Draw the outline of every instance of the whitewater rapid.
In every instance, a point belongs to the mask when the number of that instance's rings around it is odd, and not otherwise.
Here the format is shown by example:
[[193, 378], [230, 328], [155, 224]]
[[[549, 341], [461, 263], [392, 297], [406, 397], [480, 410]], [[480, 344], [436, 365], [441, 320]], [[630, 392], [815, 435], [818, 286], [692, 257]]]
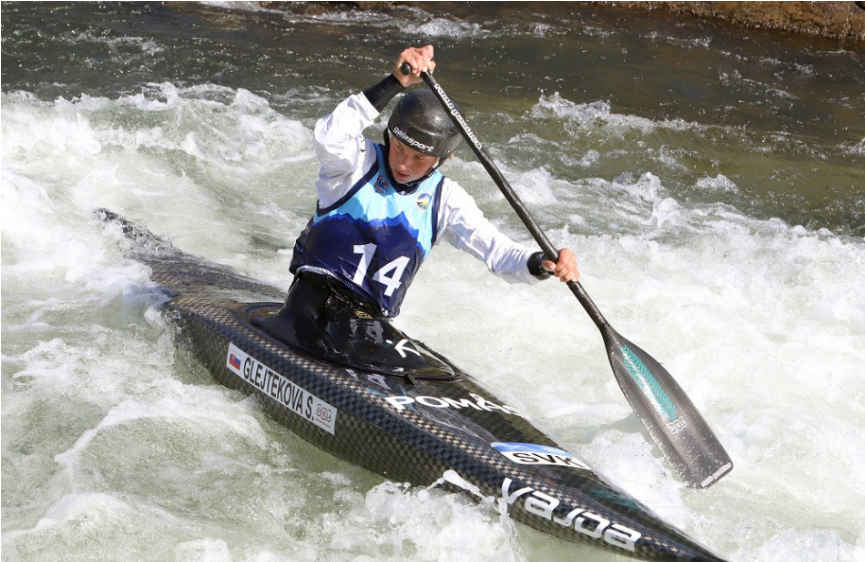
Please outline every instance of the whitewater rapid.
[[[511, 14], [526, 7], [496, 3], [482, 19], [457, 2], [454, 15], [430, 14], [415, 6], [380, 14], [357, 12], [287, 16], [278, 11], [236, 12], [258, 4], [58, 4], [42, 13], [26, 3], [4, 3], [0, 241], [2, 247], [2, 548], [4, 561], [170, 559], [178, 562], [571, 560], [613, 562], [615, 555], [551, 538], [507, 519], [495, 497], [478, 504], [460, 495], [391, 482], [326, 455], [285, 431], [248, 398], [215, 384], [158, 308], [164, 296], [152, 285], [147, 267], [123, 258], [115, 238], [92, 213], [106, 207], [172, 241], [178, 248], [286, 289], [291, 248], [315, 208], [313, 184], [319, 170], [310, 142], [315, 119], [387, 66], [385, 55], [417, 37], [440, 45], [438, 81], [464, 108], [475, 132], [554, 244], [575, 249], [587, 291], [616, 330], [658, 359], [680, 383], [731, 455], [736, 468], [709, 490], [690, 490], [677, 481], [616, 386], [597, 329], [567, 289], [552, 280], [532, 287], [503, 283], [470, 257], [448, 246], [437, 246], [414, 283], [396, 325], [450, 359], [619, 487], [731, 562], [865, 562], [865, 369], [865, 240], [862, 234], [860, 89], [856, 81], [863, 59], [855, 51], [810, 46], [797, 52], [782, 37], [740, 36], [697, 22], [655, 27], [649, 18], [571, 12]], [[502, 231], [530, 246], [530, 236], [469, 151], [462, 148], [443, 171], [464, 186]], [[382, 122], [367, 132], [380, 139]]]
[[[176, 345], [177, 337], [155, 306], [158, 300], [145, 267], [126, 260], [91, 212], [98, 207], [113, 208], [187, 250], [285, 288], [291, 244], [311, 211], [311, 183], [316, 171], [308, 125], [278, 113], [249, 91], [160, 84], [152, 95], [45, 102], [23, 92], [3, 94], [3, 380], [4, 550], [23, 560], [96, 547], [117, 554], [130, 547], [180, 560], [383, 559], [473, 560], [495, 556], [518, 561], [575, 552], [584, 560], [611, 560], [609, 555], [551, 540], [502, 518], [493, 501], [481, 506], [448, 494], [393, 484], [315, 451], [281, 429], [249, 400], [220, 387]], [[565, 178], [509, 160], [501, 166], [554, 241], [578, 251], [584, 285], [616, 328], [666, 364], [735, 458], [736, 470], [708, 491], [688, 490], [675, 480], [617, 390], [596, 330], [566, 289], [552, 281], [536, 287], [509, 286], [454, 249], [438, 248], [420, 276], [397, 323], [410, 333], [446, 354], [608, 477], [665, 518], [734, 560], [861, 560], [865, 458], [861, 349], [865, 349], [865, 247], [863, 241], [747, 216], [724, 204], [687, 204], [668, 195], [662, 170], [609, 178]], [[475, 161], [458, 158], [447, 171], [472, 191], [496, 223], [515, 238], [531, 243]], [[553, 102], [578, 121], [586, 108], [561, 99], [544, 99], [532, 111], [546, 111]], [[638, 118], [609, 113], [605, 127], [643, 127]], [[736, 189], [722, 176], [699, 180], [701, 190]]]

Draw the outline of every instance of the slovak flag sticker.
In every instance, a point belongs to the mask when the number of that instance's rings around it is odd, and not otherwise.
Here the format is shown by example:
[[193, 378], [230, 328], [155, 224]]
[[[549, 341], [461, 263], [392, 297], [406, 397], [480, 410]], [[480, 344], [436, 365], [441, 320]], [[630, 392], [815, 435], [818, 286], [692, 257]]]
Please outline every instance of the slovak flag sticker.
[[242, 375], [242, 367], [248, 356], [244, 352], [239, 349], [232, 343], [230, 342], [227, 357], [226, 366], [237, 374]]

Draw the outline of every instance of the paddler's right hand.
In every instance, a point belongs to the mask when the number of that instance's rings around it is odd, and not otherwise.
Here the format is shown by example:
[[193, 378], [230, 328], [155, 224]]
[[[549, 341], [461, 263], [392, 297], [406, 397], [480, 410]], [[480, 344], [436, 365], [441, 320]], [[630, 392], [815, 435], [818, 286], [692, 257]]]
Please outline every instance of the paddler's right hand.
[[[393, 70], [393, 74], [405, 88], [422, 81], [421, 72], [427, 72], [432, 73], [435, 67], [434, 56], [434, 49], [432, 45], [428, 45], [419, 48], [411, 47], [404, 50], [400, 55]], [[411, 68], [411, 73], [406, 75], [401, 72], [401, 67], [406, 62]]]
[[576, 258], [573, 252], [568, 248], [564, 248], [559, 251], [557, 263], [550, 260], [544, 259], [542, 263], [543, 268], [554, 275], [562, 282], [577, 282], [580, 278], [580, 274]]

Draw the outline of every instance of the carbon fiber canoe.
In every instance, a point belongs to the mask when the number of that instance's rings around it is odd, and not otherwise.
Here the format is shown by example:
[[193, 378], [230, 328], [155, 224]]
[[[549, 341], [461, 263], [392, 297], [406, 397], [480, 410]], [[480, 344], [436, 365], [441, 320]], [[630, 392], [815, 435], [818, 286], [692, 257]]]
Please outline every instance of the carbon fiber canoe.
[[395, 481], [423, 485], [440, 482], [478, 498], [492, 497], [504, 502], [511, 518], [565, 540], [591, 544], [634, 559], [666, 561], [725, 562], [677, 529], [659, 519], [650, 510], [612, 486], [576, 457], [533, 426], [525, 415], [503, 403], [455, 366], [448, 381], [358, 371], [301, 356], [254, 326], [252, 322], [281, 307], [285, 292], [178, 250], [155, 235], [107, 210], [99, 210], [96, 215], [117, 235], [127, 257], [144, 263], [152, 269], [152, 279], [170, 299], [164, 306], [197, 357], [222, 385], [260, 396], [264, 407], [277, 421], [307, 441], [336, 456]]

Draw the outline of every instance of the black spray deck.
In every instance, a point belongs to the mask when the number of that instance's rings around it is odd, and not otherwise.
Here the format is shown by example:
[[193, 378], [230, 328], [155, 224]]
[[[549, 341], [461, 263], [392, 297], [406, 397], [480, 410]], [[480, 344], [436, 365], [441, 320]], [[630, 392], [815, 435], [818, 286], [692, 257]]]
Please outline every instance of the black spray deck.
[[563, 450], [519, 412], [500, 401], [455, 366], [453, 380], [431, 380], [364, 372], [305, 358], [253, 326], [250, 320], [267, 315], [282, 306], [284, 292], [180, 251], [147, 231], [106, 210], [96, 212], [120, 237], [126, 255], [151, 267], [151, 279], [171, 297], [165, 308], [177, 322], [196, 356], [222, 385], [259, 396], [273, 418], [305, 440], [334, 455], [398, 482], [427, 485], [441, 480], [476, 497], [493, 497], [505, 502], [510, 517], [568, 541], [589, 543], [640, 560], [724, 562], [718, 557], [608, 483], [572, 454]]

